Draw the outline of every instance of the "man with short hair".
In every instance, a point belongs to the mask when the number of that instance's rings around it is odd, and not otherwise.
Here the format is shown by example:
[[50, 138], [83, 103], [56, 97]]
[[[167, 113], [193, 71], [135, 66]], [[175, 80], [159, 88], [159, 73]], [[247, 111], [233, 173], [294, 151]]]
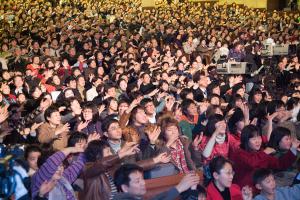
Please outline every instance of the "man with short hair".
[[[137, 165], [133, 164], [125, 164], [120, 167], [115, 173], [114, 178], [114, 182], [117, 188], [120, 192], [115, 196], [114, 200], [142, 200], [147, 191], [143, 174], [143, 169]], [[199, 184], [200, 178], [195, 174], [192, 173], [187, 175], [181, 180], [179, 184], [173, 187], [166, 192], [159, 194], [150, 200], [156, 200], [160, 199], [165, 200], [172, 200], [177, 198], [183, 192], [191, 188], [195, 188]]]
[[276, 187], [276, 183], [272, 172], [270, 169], [260, 169], [256, 170], [253, 176], [253, 181], [255, 185], [255, 187], [261, 191], [260, 194], [255, 197], [254, 200], [300, 200], [300, 184], [297, 184], [291, 187]]

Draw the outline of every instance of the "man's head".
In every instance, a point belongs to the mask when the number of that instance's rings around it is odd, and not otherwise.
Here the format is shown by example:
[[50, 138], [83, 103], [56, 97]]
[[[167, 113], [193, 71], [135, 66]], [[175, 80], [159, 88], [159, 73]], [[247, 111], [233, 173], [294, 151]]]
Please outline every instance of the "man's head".
[[122, 129], [120, 127], [118, 120], [112, 118], [108, 118], [108, 119], [103, 121], [102, 126], [102, 131], [103, 131], [105, 136], [108, 137], [109, 140], [120, 140], [122, 137]]
[[143, 169], [137, 165], [133, 164], [125, 164], [120, 167], [115, 173], [114, 178], [114, 182], [119, 191], [131, 194], [135, 196], [143, 196], [146, 192], [145, 181], [143, 175]]
[[145, 98], [141, 101], [140, 105], [144, 107], [145, 111], [146, 114], [152, 116], [155, 112], [155, 106], [153, 100], [149, 98]]
[[270, 169], [266, 169], [262, 168], [255, 171], [253, 175], [253, 182], [256, 188], [260, 190], [261, 190], [261, 192], [266, 194], [271, 195], [275, 194], [276, 183], [273, 175], [271, 170]]

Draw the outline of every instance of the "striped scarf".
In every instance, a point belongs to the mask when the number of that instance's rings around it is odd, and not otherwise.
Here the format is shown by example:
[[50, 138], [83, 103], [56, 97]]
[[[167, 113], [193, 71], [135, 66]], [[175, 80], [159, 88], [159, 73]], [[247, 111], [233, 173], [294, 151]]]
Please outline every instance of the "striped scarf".
[[116, 195], [117, 191], [117, 189], [114, 183], [112, 176], [108, 173], [106, 172], [105, 174], [107, 177], [109, 181], [109, 183], [111, 190], [111, 194], [109, 199], [112, 200], [113, 200], [115, 195]]
[[189, 171], [186, 160], [184, 150], [184, 148], [182, 143], [179, 138], [176, 142], [176, 147], [171, 149], [171, 156], [173, 160], [174, 160], [177, 167], [179, 168], [181, 174], [182, 173], [188, 173]]

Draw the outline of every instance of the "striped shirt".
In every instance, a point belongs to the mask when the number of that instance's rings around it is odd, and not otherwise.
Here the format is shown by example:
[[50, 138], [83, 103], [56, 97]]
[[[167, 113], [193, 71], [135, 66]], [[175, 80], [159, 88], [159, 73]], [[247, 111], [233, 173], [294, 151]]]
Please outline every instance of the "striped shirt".
[[[43, 182], [50, 180], [55, 173], [66, 157], [64, 153], [60, 151], [58, 151], [48, 158], [45, 163], [41, 166], [39, 170], [33, 175], [32, 180], [31, 188], [32, 192], [32, 198], [34, 199], [38, 194], [39, 193], [39, 189]], [[83, 168], [85, 164], [85, 159], [83, 154], [80, 154], [77, 160], [72, 163], [69, 167], [65, 169], [63, 173], [63, 177], [71, 184], [75, 181]], [[73, 191], [71, 191], [67, 190], [62, 184], [62, 186], [66, 195], [65, 199], [70, 200], [74, 200], [76, 199], [74, 195], [73, 196]], [[59, 180], [57, 184], [61, 184]]]

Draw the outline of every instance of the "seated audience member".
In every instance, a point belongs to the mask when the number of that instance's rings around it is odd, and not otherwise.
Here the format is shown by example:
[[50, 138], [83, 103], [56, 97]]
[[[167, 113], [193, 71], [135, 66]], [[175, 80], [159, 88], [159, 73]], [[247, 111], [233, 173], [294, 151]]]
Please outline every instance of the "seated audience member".
[[[138, 166], [134, 164], [125, 164], [120, 167], [115, 173], [114, 178], [114, 182], [117, 188], [120, 193], [117, 193], [114, 199], [117, 200], [121, 200], [130, 199], [134, 200], [143, 199], [143, 196], [147, 193], [146, 188], [145, 181], [143, 175], [143, 169]], [[165, 192], [160, 194], [153, 198], [153, 200], [157, 199], [175, 199], [183, 192], [193, 187], [196, 188], [200, 180], [198, 176], [194, 173], [190, 173], [183, 178], [179, 184]]]
[[262, 146], [262, 139], [261, 134], [258, 129], [258, 128], [253, 125], [248, 125], [242, 130], [241, 137], [241, 142], [240, 149], [237, 149], [230, 157], [234, 164], [234, 168], [236, 172], [236, 175], [234, 181], [236, 183], [241, 187], [248, 185], [252, 187], [254, 186], [251, 177], [256, 169], [262, 167], [267, 167], [271, 169], [279, 169], [283, 170], [289, 168], [293, 164], [296, 159], [297, 148], [300, 144], [296, 141], [284, 155], [279, 158], [273, 157], [275, 156], [269, 155], [275, 150], [267, 148], [263, 149]]
[[290, 187], [278, 187], [276, 186], [276, 182], [273, 174], [271, 170], [269, 169], [264, 168], [260, 168], [255, 171], [253, 175], [253, 182], [258, 190], [260, 190], [260, 194], [255, 197], [254, 200], [271, 200], [269, 199], [276, 200], [286, 200], [284, 199], [296, 200], [300, 199], [300, 184], [297, 184]]
[[136, 145], [130, 146], [125, 146], [116, 154], [112, 154], [111, 148], [107, 141], [96, 140], [89, 143], [84, 153], [87, 161], [86, 165], [83, 171], [84, 187], [83, 195], [83, 199], [95, 200], [100, 199], [106, 200], [113, 199], [117, 192], [116, 187], [113, 182], [113, 174], [116, 169], [121, 165], [122, 159], [128, 156], [136, 154], [139, 150]]
[[26, 147], [24, 155], [24, 157], [27, 162], [29, 166], [28, 176], [29, 174], [30, 178], [38, 169], [38, 163], [37, 163], [42, 151], [40, 147], [36, 145], [31, 145], [27, 147]]
[[225, 200], [229, 199], [234, 200], [252, 200], [252, 193], [251, 189], [247, 186], [242, 189], [242, 192], [238, 185], [232, 183], [233, 181], [234, 174], [232, 162], [221, 156], [217, 156], [210, 162], [209, 166], [210, 172], [212, 175], [212, 179], [207, 188], [207, 200]]
[[44, 116], [46, 122], [39, 127], [38, 132], [38, 139], [41, 144], [51, 144], [54, 150], [60, 150], [66, 147], [67, 145], [68, 140], [69, 136], [69, 125], [68, 123], [64, 124], [61, 123], [61, 115], [57, 107], [53, 106], [51, 106], [45, 111]]
[[[67, 156], [73, 153], [83, 152], [84, 150], [83, 148], [73, 147], [69, 147], [57, 152], [52, 155], [44, 154], [38, 159], [38, 165], [39, 169], [32, 177], [32, 182], [31, 186], [32, 198], [36, 198], [37, 196], [42, 197], [46, 197], [49, 199], [64, 199], [71, 200], [76, 199], [74, 191], [71, 185], [77, 178], [85, 164], [85, 159], [83, 154], [80, 155], [77, 160], [72, 163], [68, 168], [64, 169], [63, 162]], [[45, 182], [50, 182], [52, 181], [56, 183], [52, 190], [47, 193], [39, 194], [39, 189], [41, 185]]]

